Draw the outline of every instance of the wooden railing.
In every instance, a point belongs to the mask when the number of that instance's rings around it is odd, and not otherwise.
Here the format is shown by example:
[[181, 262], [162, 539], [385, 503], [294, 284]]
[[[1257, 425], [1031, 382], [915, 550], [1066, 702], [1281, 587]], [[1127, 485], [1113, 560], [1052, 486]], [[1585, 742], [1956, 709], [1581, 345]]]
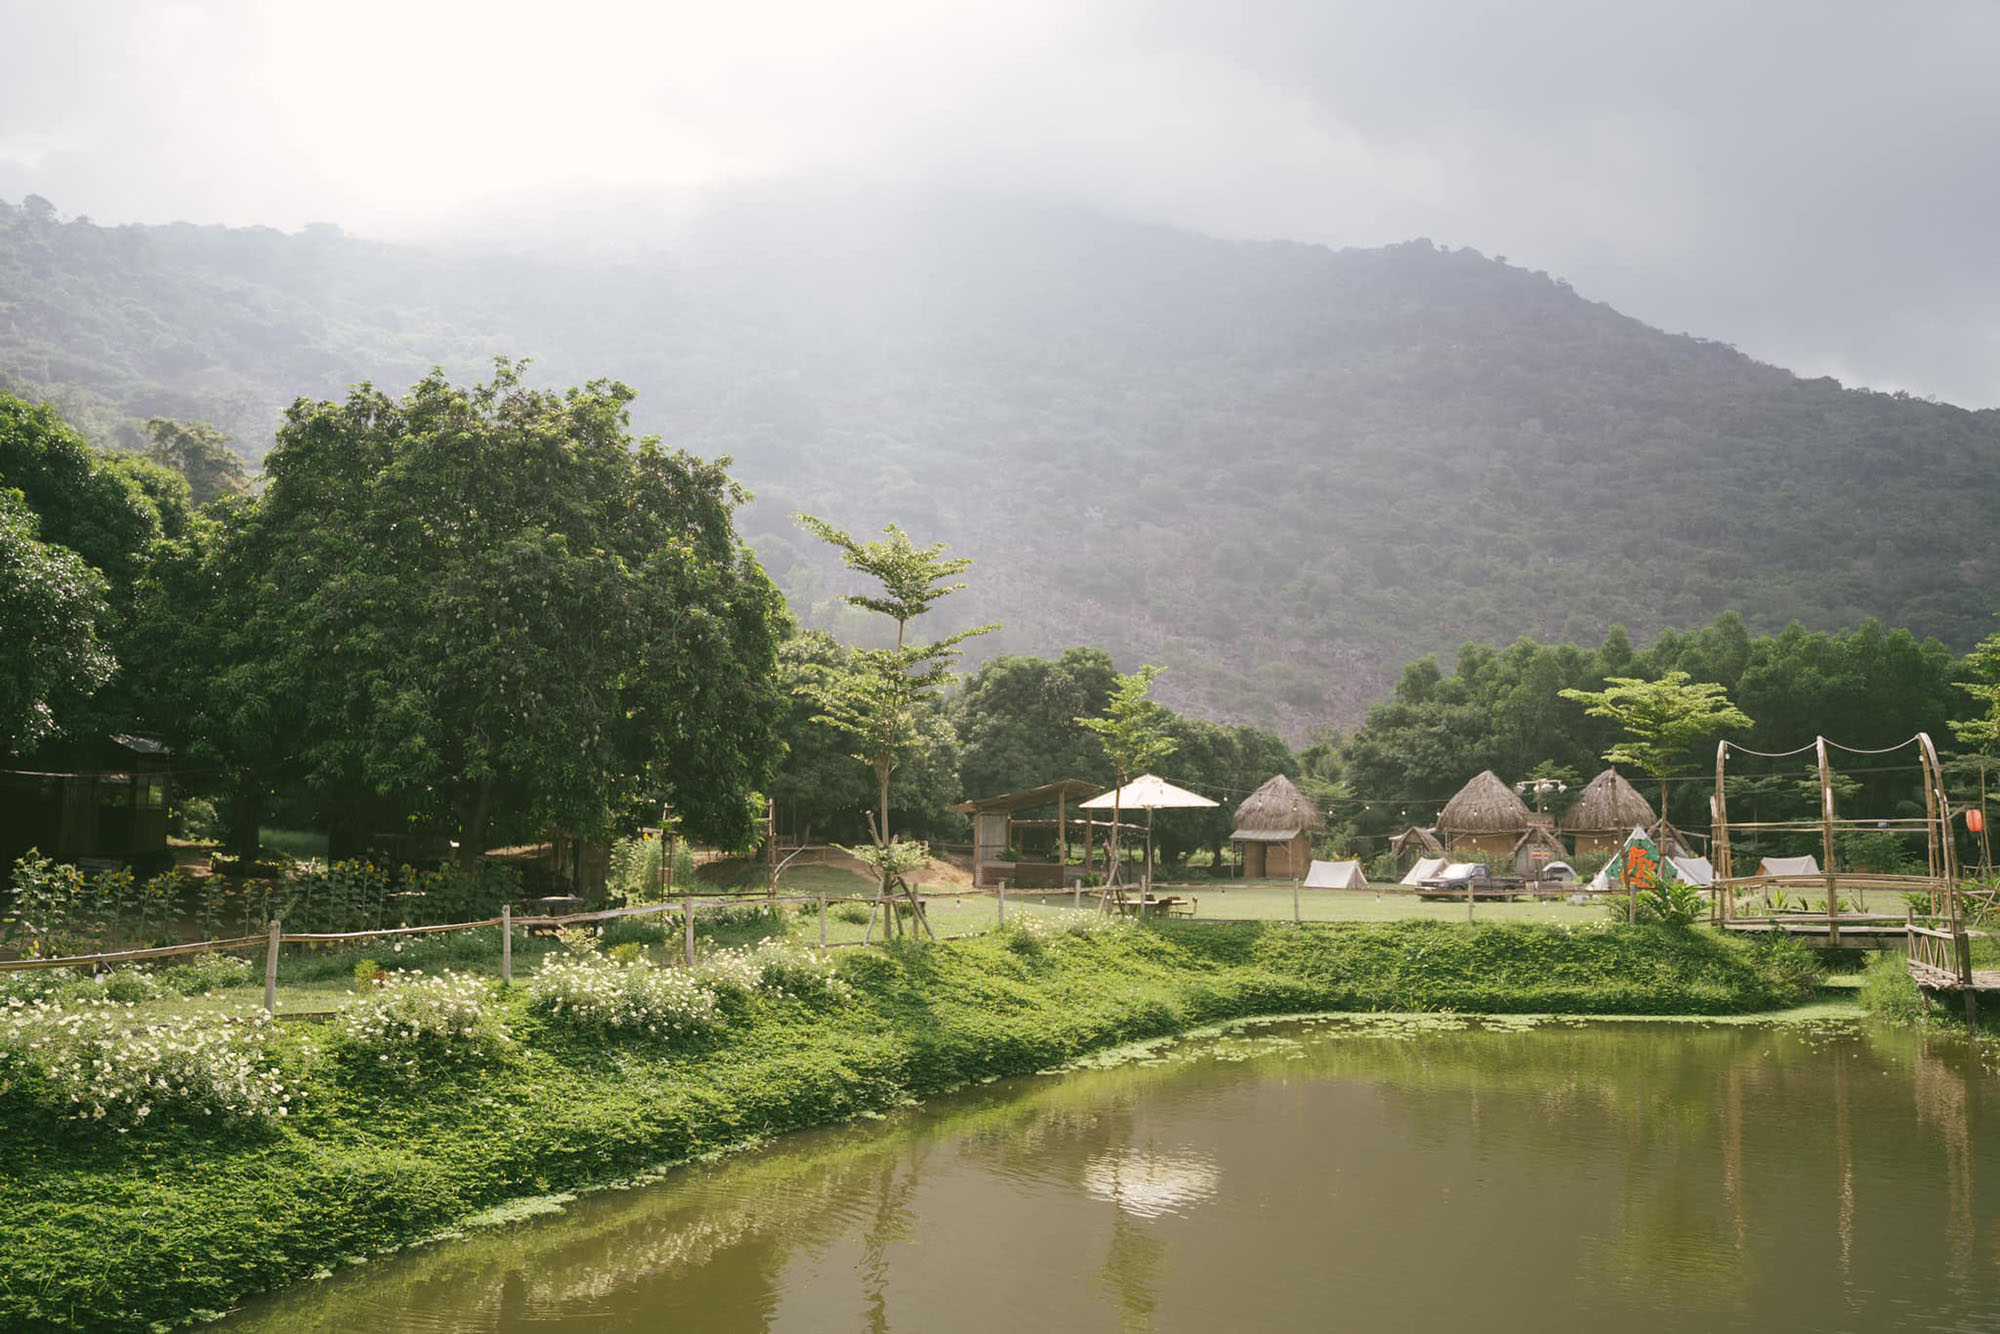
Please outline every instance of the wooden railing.
[[1970, 987], [1972, 983], [1972, 968], [1969, 936], [1965, 933], [1920, 926], [1913, 920], [1906, 925], [1908, 961], [1914, 971], [1923, 971], [1950, 978], [1961, 986]]

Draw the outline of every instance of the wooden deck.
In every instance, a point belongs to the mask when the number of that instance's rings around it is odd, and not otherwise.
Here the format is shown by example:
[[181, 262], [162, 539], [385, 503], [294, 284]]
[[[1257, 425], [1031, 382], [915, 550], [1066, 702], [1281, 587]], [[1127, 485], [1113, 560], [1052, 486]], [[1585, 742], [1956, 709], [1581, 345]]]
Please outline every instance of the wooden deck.
[[[1969, 988], [1966, 980], [1959, 973], [1912, 960], [1909, 966], [1911, 975], [1921, 989], [1942, 992], [1956, 992]], [[1970, 976], [1969, 989], [1976, 992], [2000, 994], [2000, 969], [1990, 970], [1974, 970]]]

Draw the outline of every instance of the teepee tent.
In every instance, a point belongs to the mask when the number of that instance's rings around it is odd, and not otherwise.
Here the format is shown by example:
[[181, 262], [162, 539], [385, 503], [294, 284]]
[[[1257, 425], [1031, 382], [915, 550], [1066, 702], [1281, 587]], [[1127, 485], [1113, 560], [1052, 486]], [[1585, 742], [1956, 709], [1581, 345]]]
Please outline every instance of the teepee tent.
[[[1706, 879], [1698, 879], [1679, 865], [1679, 858], [1662, 858], [1653, 837], [1643, 829], [1634, 827], [1619, 850], [1591, 882], [1591, 889], [1600, 892], [1629, 889], [1641, 891], [1655, 888], [1660, 884], [1685, 882], [1701, 886], [1713, 881], [1713, 869], [1708, 868]], [[1698, 859], [1703, 867], [1707, 865], [1706, 859]]]
[[1306, 888], [1363, 890], [1371, 888], [1359, 862], [1354, 860], [1330, 861], [1313, 860], [1304, 884]]

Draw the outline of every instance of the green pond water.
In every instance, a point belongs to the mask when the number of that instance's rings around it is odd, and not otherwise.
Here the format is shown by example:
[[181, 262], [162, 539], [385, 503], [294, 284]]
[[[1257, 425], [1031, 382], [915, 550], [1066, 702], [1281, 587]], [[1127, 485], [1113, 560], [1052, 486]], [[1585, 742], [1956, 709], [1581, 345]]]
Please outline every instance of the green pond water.
[[1310, 1020], [1191, 1040], [1124, 1063], [992, 1085], [878, 1121], [808, 1134], [632, 1189], [587, 1196], [554, 1213], [422, 1248], [262, 1300], [226, 1323], [231, 1331], [765, 1331], [1316, 1330], [1558, 1333], [1564, 1331], [2000, 1331], [2000, 1090], [1993, 1057], [1948, 1039], [1858, 1026], [1607, 1023], [1497, 1026]]

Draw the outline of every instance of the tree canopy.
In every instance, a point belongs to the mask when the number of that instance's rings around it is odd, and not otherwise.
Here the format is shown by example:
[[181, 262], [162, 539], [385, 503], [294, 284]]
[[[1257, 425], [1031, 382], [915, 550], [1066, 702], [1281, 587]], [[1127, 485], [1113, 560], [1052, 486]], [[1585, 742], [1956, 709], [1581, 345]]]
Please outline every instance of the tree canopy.
[[262, 674], [277, 711], [301, 720], [296, 759], [310, 788], [373, 794], [404, 815], [455, 829], [468, 855], [501, 837], [550, 828], [596, 835], [633, 804], [669, 801], [691, 835], [727, 844], [743, 843], [752, 823], [743, 795], [769, 781], [784, 704], [776, 684], [776, 649], [785, 619], [781, 598], [734, 535], [730, 514], [742, 497], [720, 467], [627, 435], [628, 388], [605, 380], [559, 393], [530, 390], [504, 359], [490, 382], [460, 389], [435, 372], [398, 401], [364, 384], [341, 403], [302, 401], [291, 410], [267, 466], [269, 486], [240, 538], [254, 574], [253, 631], [269, 655]]

